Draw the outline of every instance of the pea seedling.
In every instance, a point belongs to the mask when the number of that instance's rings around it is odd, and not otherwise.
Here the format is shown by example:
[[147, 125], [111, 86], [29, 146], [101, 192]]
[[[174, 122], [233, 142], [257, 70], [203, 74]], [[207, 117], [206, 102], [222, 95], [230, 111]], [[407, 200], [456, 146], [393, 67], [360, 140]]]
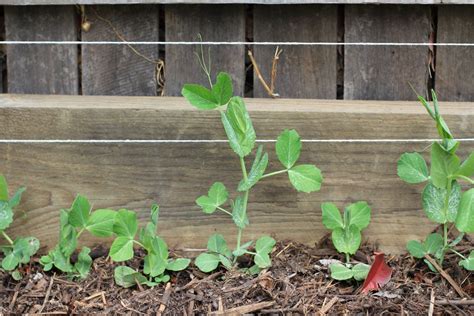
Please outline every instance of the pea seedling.
[[[413, 240], [408, 242], [407, 247], [410, 254], [417, 258], [423, 258], [427, 255], [434, 255], [441, 266], [445, 255], [448, 250], [461, 257], [459, 264], [468, 270], [474, 270], [474, 250], [467, 258], [452, 248], [462, 240], [464, 233], [474, 233], [474, 187], [463, 193], [459, 181], [464, 181], [472, 185], [474, 181], [471, 177], [474, 175], [474, 152], [471, 152], [467, 159], [461, 164], [456, 152], [460, 144], [453, 136], [440, 113], [436, 93], [432, 90], [433, 107], [421, 96], [417, 96], [435, 123], [441, 142], [433, 142], [431, 146], [431, 167], [429, 172], [424, 158], [418, 153], [404, 153], [398, 161], [397, 171], [400, 178], [406, 182], [412, 184], [427, 182], [422, 194], [422, 202], [425, 213], [430, 220], [443, 225], [443, 235], [436, 233], [430, 234], [423, 243]], [[461, 234], [453, 241], [448, 241], [448, 226], [453, 224]], [[425, 260], [432, 270], [436, 271], [426, 258]]]
[[[170, 259], [167, 245], [163, 239], [156, 235], [159, 213], [159, 206], [154, 204], [151, 209], [150, 221], [142, 228], [138, 230], [138, 224], [136, 212], [124, 209], [118, 210], [113, 227], [113, 231], [116, 237], [110, 249], [109, 255], [111, 259], [117, 262], [122, 262], [132, 259], [134, 255], [134, 244], [143, 248], [147, 254], [144, 259], [143, 274], [127, 266], [119, 266], [115, 268], [114, 273], [115, 282], [122, 287], [130, 287], [138, 284], [142, 284], [153, 287], [161, 282], [168, 282], [171, 278], [165, 271], [180, 271], [186, 269], [190, 262], [190, 259], [179, 258], [177, 259]], [[138, 231], [138, 240], [134, 239]]]
[[324, 203], [321, 205], [322, 211], [322, 222], [325, 227], [332, 231], [332, 241], [337, 251], [345, 254], [346, 264], [338, 263], [334, 263], [329, 266], [332, 278], [338, 280], [345, 280], [353, 278], [359, 281], [365, 279], [371, 266], [361, 263], [352, 266], [350, 262], [350, 256], [356, 253], [361, 243], [361, 231], [370, 224], [371, 210], [366, 201], [360, 201], [345, 207], [342, 218], [340, 212], [336, 205], [332, 203]]
[[38, 251], [40, 243], [38, 239], [34, 237], [23, 237], [17, 238], [13, 241], [5, 231], [13, 222], [13, 210], [20, 202], [22, 193], [26, 190], [24, 187], [19, 188], [13, 196], [9, 199], [9, 194], [8, 185], [4, 176], [0, 174], [0, 233], [8, 243], [8, 245], [1, 245], [0, 248], [5, 256], [2, 261], [1, 266], [5, 271], [9, 271], [15, 280], [20, 280], [22, 275], [18, 268], [23, 264], [29, 263], [31, 257]]
[[76, 277], [83, 278], [87, 277], [93, 260], [90, 256], [90, 248], [86, 247], [82, 247], [75, 263], [71, 263], [71, 257], [76, 250], [79, 238], [85, 230], [93, 235], [99, 237], [107, 237], [112, 236], [112, 230], [115, 220], [116, 212], [108, 209], [99, 209], [92, 212], [90, 202], [84, 197], [78, 194], [69, 210], [62, 209], [60, 215], [60, 223], [59, 242], [54, 249], [49, 252], [48, 255], [41, 257], [40, 262], [43, 266], [45, 271], [49, 271], [54, 267], [67, 274], [72, 278]]
[[212, 235], [209, 239], [207, 247], [209, 251], [198, 256], [195, 262], [199, 269], [204, 272], [214, 271], [221, 263], [225, 268], [230, 269], [236, 265], [237, 258], [245, 254], [253, 256], [254, 266], [250, 268], [250, 272], [256, 272], [263, 268], [271, 266], [270, 254], [275, 244], [275, 240], [267, 235], [258, 239], [255, 244], [255, 251], [250, 251], [253, 241], [242, 244], [242, 238], [243, 230], [250, 224], [247, 213], [248, 199], [250, 190], [262, 179], [284, 173], [288, 174], [289, 180], [298, 191], [311, 192], [319, 190], [323, 179], [320, 171], [316, 166], [308, 164], [295, 165], [299, 158], [301, 149], [301, 140], [296, 130], [286, 130], [281, 133], [276, 142], [276, 154], [284, 169], [265, 174], [268, 163], [268, 154], [264, 152], [263, 146], [258, 146], [252, 166], [248, 172], [245, 159], [254, 149], [256, 141], [256, 134], [249, 114], [242, 98], [233, 95], [233, 90], [231, 78], [227, 73], [220, 72], [214, 84], [212, 83], [209, 71], [202, 58], [200, 62], [209, 80], [210, 89], [196, 84], [185, 84], [182, 90], [182, 94], [192, 105], [201, 110], [218, 110], [231, 148], [239, 158], [242, 175], [242, 179], [238, 185], [235, 200], [229, 202], [232, 212], [224, 207], [229, 198], [229, 194], [224, 184], [220, 182], [214, 183], [210, 188], [207, 195], [201, 196], [195, 201], [204, 213], [211, 214], [218, 210], [230, 216], [237, 228], [237, 244], [234, 250], [230, 251], [223, 236], [219, 234]]

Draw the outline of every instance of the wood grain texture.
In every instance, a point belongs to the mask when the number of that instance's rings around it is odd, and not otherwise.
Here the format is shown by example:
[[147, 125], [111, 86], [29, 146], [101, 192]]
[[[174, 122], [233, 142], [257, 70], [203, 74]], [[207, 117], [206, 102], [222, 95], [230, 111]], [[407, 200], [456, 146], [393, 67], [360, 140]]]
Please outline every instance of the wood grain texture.
[[[140, 56], [129, 47], [124, 45], [119, 46], [113, 45], [82, 45], [82, 86], [84, 95], [156, 95], [157, 87], [155, 71], [156, 66], [154, 62], [158, 61], [158, 45], [137, 45], [133, 46], [136, 51], [144, 56]], [[82, 33], [82, 40], [87, 41], [121, 41], [120, 37], [128, 41], [159, 41], [158, 26], [159, 15], [157, 5], [142, 5], [140, 6], [95, 6], [86, 8], [86, 14], [92, 25], [90, 31]]]
[[[161, 203], [159, 233], [174, 247], [205, 247], [207, 236], [214, 232], [224, 233], [233, 244], [236, 231], [230, 219], [219, 214], [207, 215], [200, 212], [194, 202], [195, 198], [206, 193], [213, 181], [222, 181], [232, 191], [238, 184], [240, 172], [238, 163], [227, 143], [169, 143], [156, 144], [0, 144], [0, 172], [5, 174], [12, 187], [26, 184], [27, 190], [20, 208], [27, 216], [18, 218], [10, 231], [13, 235], [24, 234], [36, 235], [44, 245], [51, 246], [57, 241], [59, 208], [68, 207], [77, 193], [88, 195], [95, 207], [128, 208], [138, 210], [140, 221], [145, 222], [152, 200]], [[428, 156], [427, 143], [304, 143], [300, 163], [315, 163], [323, 172], [325, 178], [321, 192], [309, 194], [295, 192], [284, 175], [267, 179], [257, 186], [250, 196], [249, 213], [251, 225], [244, 233], [244, 239], [249, 240], [267, 232], [280, 239], [288, 238], [305, 243], [314, 243], [328, 232], [322, 227], [320, 203], [333, 200], [339, 207], [356, 200], [367, 200], [373, 208], [373, 220], [364, 234], [370, 241], [379, 243], [383, 251], [390, 252], [403, 251], [407, 240], [424, 236], [434, 228], [421, 211], [421, 186], [406, 185], [396, 176], [396, 161], [404, 151], [422, 151]], [[195, 110], [181, 98], [85, 97], [54, 97], [5, 95], [0, 97], [0, 139], [225, 139], [217, 112]], [[435, 128], [421, 105], [412, 102], [291, 100], [248, 99], [248, 104], [259, 139], [275, 139], [283, 128], [296, 128], [304, 139], [407, 139], [436, 137]], [[471, 136], [474, 129], [474, 107], [472, 103], [441, 103], [441, 109], [452, 131], [458, 138]], [[264, 143], [270, 155], [269, 171], [280, 169], [272, 143]], [[473, 141], [461, 144], [461, 157], [474, 149]], [[100, 241], [84, 235], [86, 245]]]
[[[335, 99], [337, 86], [336, 79], [337, 69], [336, 65], [337, 53], [337, 46], [327, 46], [307, 47], [284, 47], [278, 63], [275, 91], [283, 98], [306, 98]], [[312, 5], [314, 6], [254, 6], [254, 42], [274, 41], [331, 42], [337, 42], [337, 6]], [[270, 84], [272, 62], [276, 47], [264, 46], [255, 46], [254, 51], [255, 58], [265, 80]], [[258, 78], [254, 74], [254, 97], [267, 97], [268, 95]]]
[[53, 4], [142, 4], [165, 3], [174, 4], [178, 3], [193, 4], [226, 4], [237, 3], [260, 4], [472, 4], [472, 0], [0, 0], [0, 5], [30, 5]]
[[[438, 47], [436, 57], [436, 73], [435, 86], [437, 91], [442, 99], [456, 101], [474, 101], [474, 47]], [[437, 42], [474, 43], [474, 7], [470, 6], [443, 6], [438, 8], [438, 19]]]
[[[344, 99], [413, 100], [413, 92], [410, 88], [408, 83], [412, 84], [417, 91], [424, 92], [427, 84], [428, 68], [428, 47], [416, 47], [412, 46], [400, 47], [373, 47], [349, 46], [345, 48], [344, 63]], [[345, 42], [428, 42], [431, 27], [430, 22], [430, 8], [423, 6], [345, 6]]]
[[[202, 35], [203, 41], [245, 41], [245, 27], [244, 6], [240, 5], [213, 6], [205, 5], [171, 5], [165, 6], [166, 26], [166, 41], [196, 41], [198, 34]], [[181, 95], [182, 86], [186, 83], [199, 83], [208, 86], [208, 81], [199, 65], [195, 52], [201, 48], [197, 45], [190, 45], [182, 46], [170, 45], [166, 47], [165, 94], [171, 96]], [[211, 58], [211, 69], [213, 81], [218, 72], [224, 71], [230, 74], [234, 82], [234, 94], [243, 95], [245, 76], [245, 50], [243, 46], [212, 46], [210, 50]], [[206, 62], [208, 61], [207, 55], [209, 46], [203, 46]]]
[[[56, 94], [78, 94], [79, 83], [78, 74], [78, 47], [73, 45], [43, 45], [39, 46], [13, 45], [7, 45], [8, 92], [13, 93]], [[74, 6], [63, 6], [53, 7], [41, 6], [39, 7], [5, 7], [5, 18], [6, 40], [45, 40], [68, 41], [77, 40], [77, 26]]]

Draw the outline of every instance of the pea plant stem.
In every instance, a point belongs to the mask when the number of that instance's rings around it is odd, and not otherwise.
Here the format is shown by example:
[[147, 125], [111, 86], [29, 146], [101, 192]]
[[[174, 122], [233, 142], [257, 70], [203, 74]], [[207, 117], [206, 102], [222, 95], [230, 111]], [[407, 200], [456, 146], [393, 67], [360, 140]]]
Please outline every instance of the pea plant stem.
[[[443, 231], [444, 247], [442, 252], [443, 252], [441, 257], [439, 260], [440, 265], [444, 264], [443, 263], [445, 253], [448, 248], [448, 223], [444, 223], [443, 226]], [[453, 180], [449, 179], [448, 179], [446, 191], [446, 195], [445, 199], [444, 208], [445, 217], [447, 218], [448, 214], [450, 195], [451, 195], [452, 183]]]
[[14, 244], [13, 240], [3, 231], [1, 232], [4, 238], [12, 245]]
[[217, 209], [231, 216], [232, 218], [232, 214], [228, 211], [221, 207], [217, 206]]
[[461, 175], [457, 175], [457, 178], [462, 179], [466, 181], [471, 184], [474, 184], [474, 180], [468, 177]]
[[285, 170], [281, 170], [269, 173], [262, 176], [261, 179], [269, 177], [283, 173], [289, 172], [288, 171], [288, 169], [283, 169]]
[[451, 251], [463, 259], [466, 260], [467, 258], [463, 255], [457, 251], [453, 249], [450, 249]]
[[[246, 181], [248, 177], [244, 159], [243, 157], [239, 157], [240, 159], [240, 166], [241, 164], [242, 173], [244, 181]], [[246, 190], [244, 194], [244, 218], [246, 215], [248, 201], [248, 198], [249, 190]], [[243, 229], [239, 227], [237, 239], [237, 248], [235, 249], [240, 249], [241, 243], [242, 233]]]
[[346, 259], [346, 263], [350, 263], [350, 257], [349, 253], [345, 253]]

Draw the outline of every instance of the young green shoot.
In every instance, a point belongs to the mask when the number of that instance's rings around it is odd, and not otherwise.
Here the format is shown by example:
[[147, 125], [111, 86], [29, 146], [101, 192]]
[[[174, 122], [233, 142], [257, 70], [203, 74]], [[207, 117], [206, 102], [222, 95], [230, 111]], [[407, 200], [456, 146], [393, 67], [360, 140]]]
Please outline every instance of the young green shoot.
[[4, 176], [0, 174], [0, 235], [7, 241], [7, 245], [0, 245], [0, 249], [3, 253], [4, 257], [1, 263], [1, 268], [6, 271], [8, 271], [15, 280], [19, 280], [22, 278], [22, 274], [20, 270], [22, 264], [26, 264], [30, 262], [30, 257], [32, 256], [38, 251], [40, 244], [38, 239], [34, 237], [20, 237], [13, 240], [5, 231], [13, 222], [13, 209], [20, 204], [22, 194], [26, 189], [23, 187], [19, 188], [11, 198], [9, 195], [9, 191], [7, 182]]
[[371, 216], [371, 210], [366, 201], [359, 201], [346, 207], [342, 216], [336, 205], [332, 203], [324, 203], [321, 205], [322, 213], [322, 221], [324, 226], [328, 229], [332, 231], [332, 241], [337, 251], [345, 255], [345, 264], [341, 263], [334, 263], [329, 265], [332, 278], [338, 280], [345, 280], [353, 278], [359, 281], [364, 280], [369, 272], [370, 266], [362, 263], [358, 263], [353, 266], [350, 260], [350, 256], [356, 253], [360, 246], [362, 238], [361, 232], [369, 225]]
[[[431, 165], [429, 169], [422, 155], [418, 153], [404, 153], [398, 161], [397, 171], [400, 178], [406, 182], [412, 184], [427, 183], [422, 194], [422, 203], [424, 212], [430, 220], [442, 225], [442, 234], [436, 233], [431, 234], [422, 242], [414, 240], [408, 242], [407, 248], [411, 255], [417, 258], [423, 258], [427, 255], [433, 255], [438, 261], [441, 266], [446, 252], [450, 251], [458, 255], [463, 259], [460, 263], [465, 269], [472, 270], [474, 263], [472, 253], [467, 259], [452, 248], [463, 239], [463, 234], [474, 232], [474, 187], [463, 193], [459, 180], [471, 185], [474, 183], [474, 152], [471, 152], [465, 161], [461, 163], [461, 159], [456, 154], [460, 144], [453, 136], [447, 124], [440, 113], [436, 93], [432, 90], [433, 107], [421, 95], [418, 98], [436, 124], [436, 128], [441, 141], [431, 143]], [[460, 234], [454, 241], [450, 242], [448, 234], [449, 226], [454, 224]], [[426, 259], [425, 261], [432, 270], [436, 271]]]

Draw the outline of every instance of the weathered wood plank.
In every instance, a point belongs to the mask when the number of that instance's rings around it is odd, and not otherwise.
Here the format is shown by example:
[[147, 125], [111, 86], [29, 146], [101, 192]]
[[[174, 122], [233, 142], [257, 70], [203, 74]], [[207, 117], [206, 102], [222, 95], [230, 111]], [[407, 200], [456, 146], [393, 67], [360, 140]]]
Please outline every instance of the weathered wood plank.
[[[436, 70], [435, 87], [439, 94], [443, 99], [455, 101], [474, 101], [474, 47], [438, 47], [436, 58]], [[443, 6], [438, 8], [438, 17], [437, 42], [471, 43], [474, 43], [474, 7], [470, 6]]]
[[[84, 95], [156, 95], [157, 87], [155, 68], [158, 60], [158, 45], [137, 45], [132, 48], [127, 46], [105, 45], [83, 45], [82, 50], [82, 86]], [[82, 33], [82, 40], [87, 41], [118, 41], [122, 40], [133, 41], [159, 41], [158, 6], [150, 5], [140, 6], [101, 6], [85, 7], [86, 14], [92, 25], [90, 31]]]
[[[57, 45], [28, 46], [23, 45], [7, 45], [8, 92], [13, 93], [56, 94], [78, 94], [78, 46], [65, 45], [61, 46]], [[75, 8], [71, 6], [65, 6], [53, 7], [42, 6], [38, 7], [5, 7], [5, 18], [6, 40], [46, 40], [69, 41], [77, 39], [77, 28]]]
[[472, 0], [0, 0], [0, 4], [11, 5], [30, 5], [53, 4], [139, 4], [162, 3], [176, 4], [177, 3], [210, 4], [246, 3], [251, 4], [472, 4]]
[[[302, 47], [284, 47], [278, 62], [275, 86], [275, 92], [286, 98], [305, 98], [336, 99], [336, 82], [337, 68], [336, 64], [337, 54], [336, 46], [323, 46], [313, 47], [306, 46]], [[321, 6], [315, 5], [313, 6], [254, 6], [254, 41], [259, 42], [271, 41], [308, 42], [337, 42], [337, 6]], [[270, 84], [272, 62], [276, 47], [264, 46], [255, 46], [254, 51], [255, 58], [265, 80]], [[256, 75], [254, 75], [254, 97], [264, 97], [269, 96]]]
[[[189, 5], [170, 5], [165, 7], [166, 25], [166, 41], [196, 41], [198, 34], [202, 35], [203, 41], [245, 41], [245, 27], [244, 6], [240, 5], [217, 6]], [[166, 45], [165, 94], [172, 96], [181, 95], [180, 91], [184, 83], [192, 82], [210, 85], [199, 65], [195, 52], [201, 48], [197, 45], [187, 46]], [[243, 96], [245, 77], [245, 67], [244, 56], [245, 50], [243, 46], [212, 46], [210, 50], [211, 58], [211, 69], [213, 81], [219, 71], [225, 71], [230, 74], [234, 82], [234, 94]], [[205, 59], [208, 63], [207, 55], [209, 46], [204, 46]]]
[[[13, 187], [23, 184], [28, 186], [20, 209], [28, 214], [18, 219], [11, 230], [12, 234], [32, 234], [38, 236], [44, 245], [50, 246], [56, 242], [59, 209], [69, 205], [77, 193], [88, 195], [96, 207], [126, 207], [137, 210], [142, 221], [148, 217], [147, 209], [155, 199], [162, 205], [160, 232], [173, 247], [203, 247], [209, 234], [213, 232], [224, 233], [232, 241], [236, 230], [226, 216], [202, 214], [194, 204], [195, 197], [205, 193], [212, 181], [222, 181], [230, 188], [236, 187], [240, 173], [233, 154], [226, 143], [162, 143], [155, 144], [0, 144], [0, 172], [4, 173]], [[340, 205], [363, 198], [373, 206], [373, 220], [365, 234], [366, 238], [379, 243], [385, 252], [403, 251], [406, 240], [423, 236], [434, 227], [421, 212], [420, 193], [423, 187], [404, 184], [396, 175], [396, 162], [400, 154], [406, 151], [427, 151], [425, 143], [304, 143], [301, 162], [318, 164], [326, 179], [320, 192], [311, 194], [296, 193], [284, 176], [272, 178], [257, 186], [250, 198], [249, 213], [251, 224], [245, 240], [268, 232], [281, 239], [286, 238], [312, 244], [327, 232], [321, 224], [320, 202], [333, 201]], [[196, 111], [181, 98], [83, 97], [4, 96], [0, 96], [0, 138], [9, 139], [225, 139], [218, 113], [210, 111]], [[433, 124], [423, 108], [414, 102], [382, 102], [248, 99], [248, 103], [259, 139], [275, 139], [282, 128], [296, 128], [304, 139], [351, 139], [358, 138], [381, 139], [407, 139], [436, 137]], [[474, 103], [442, 103], [441, 110], [456, 137], [471, 137], [474, 129]], [[278, 170], [279, 166], [272, 144], [264, 144], [270, 155], [270, 170]], [[474, 149], [472, 141], [461, 145], [463, 156]], [[98, 241], [87, 237], [85, 243]]]
[[[412, 46], [398, 47], [349, 46], [345, 48], [344, 63], [344, 99], [413, 100], [413, 92], [410, 88], [408, 83], [412, 84], [417, 91], [425, 92], [428, 78], [428, 47], [416, 47]], [[345, 11], [345, 42], [427, 42], [430, 34], [430, 8], [421, 6], [346, 6]]]

